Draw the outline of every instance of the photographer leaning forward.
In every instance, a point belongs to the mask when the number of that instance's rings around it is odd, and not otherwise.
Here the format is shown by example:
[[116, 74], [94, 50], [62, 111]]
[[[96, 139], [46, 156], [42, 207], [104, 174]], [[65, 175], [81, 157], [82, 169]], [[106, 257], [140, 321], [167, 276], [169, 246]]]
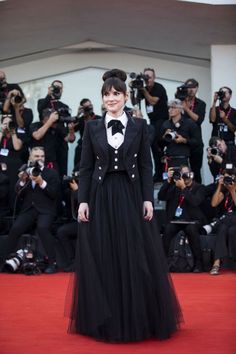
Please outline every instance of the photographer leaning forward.
[[81, 159], [82, 147], [82, 140], [85, 127], [85, 125], [88, 121], [92, 120], [99, 119], [102, 117], [94, 113], [94, 109], [91, 100], [87, 98], [83, 98], [80, 102], [80, 106], [79, 106], [76, 118], [77, 118], [74, 128], [76, 133], [78, 130], [80, 134], [80, 137], [77, 143], [77, 145], [75, 149], [74, 162], [74, 166], [75, 166], [79, 167], [80, 159]]
[[191, 149], [190, 154], [190, 164], [191, 168], [194, 173], [195, 179], [199, 184], [202, 181], [201, 176], [201, 170], [203, 158], [203, 149], [204, 145], [203, 143], [201, 125], [205, 117], [206, 107], [206, 103], [202, 100], [196, 97], [199, 86], [198, 82], [194, 79], [188, 79], [184, 84], [187, 89], [187, 96], [182, 100], [184, 114], [183, 112], [184, 117], [193, 121], [196, 125], [199, 131], [198, 145]]
[[56, 171], [48, 168], [44, 166], [45, 159], [44, 150], [42, 147], [34, 147], [31, 151], [29, 159], [28, 166], [22, 166], [18, 181], [16, 187], [17, 194], [21, 199], [22, 204], [21, 205], [20, 212], [9, 233], [7, 243], [7, 255], [15, 251], [16, 251], [18, 238], [24, 233], [26, 232], [36, 223], [38, 233], [48, 258], [48, 266], [45, 270], [45, 273], [51, 274], [56, 272], [57, 268], [55, 262], [56, 258], [55, 256], [54, 241], [50, 229], [56, 214], [56, 202], [59, 186], [59, 177]]
[[18, 96], [20, 95], [25, 101], [25, 97], [23, 92], [21, 88], [18, 84], [8, 84], [5, 72], [1, 71], [0, 72], [0, 113], [5, 114], [14, 114], [14, 110], [11, 104], [11, 100], [12, 96]]
[[[70, 111], [69, 106], [62, 102], [61, 103], [61, 98], [63, 91], [63, 83], [59, 80], [54, 80], [48, 88], [48, 92], [45, 98], [38, 100], [38, 107], [39, 117], [41, 121], [43, 118], [43, 111], [46, 109], [50, 109], [58, 112], [60, 117], [70, 116]], [[74, 131], [72, 131], [72, 125], [67, 124], [64, 119], [59, 119], [56, 126], [60, 127], [61, 131], [66, 131], [62, 133], [69, 136], [66, 140], [62, 139], [58, 136], [57, 147], [56, 153], [58, 154], [56, 159], [58, 164], [59, 172], [60, 176], [67, 175], [68, 153], [68, 143], [71, 143], [75, 141]]]
[[209, 142], [209, 146], [207, 149], [207, 155], [208, 163], [211, 173], [214, 178], [215, 181], [225, 167], [227, 163], [232, 163], [235, 167], [236, 165], [236, 146], [234, 145], [227, 145], [225, 141], [219, 137], [215, 136], [214, 136], [210, 138]]
[[[65, 143], [74, 141], [75, 137], [74, 132], [74, 124], [69, 122], [68, 127], [64, 127], [60, 122], [60, 114], [56, 111], [48, 108], [43, 110], [42, 115], [42, 120], [31, 124], [29, 133], [30, 137], [30, 147], [42, 146], [45, 151], [45, 163], [47, 167], [53, 168], [57, 170], [61, 177], [60, 163], [64, 156], [58, 156], [58, 151], [59, 147]], [[62, 174], [66, 176], [66, 173]]]
[[[222, 86], [219, 91], [214, 93], [213, 102], [209, 115], [210, 121], [212, 123], [213, 127], [211, 136], [217, 136], [225, 141], [228, 147], [230, 145], [235, 145], [236, 118], [236, 109], [230, 106], [230, 100], [232, 96], [232, 90], [228, 87]], [[219, 101], [219, 105], [216, 106], [217, 101]]]
[[236, 170], [233, 164], [227, 164], [220, 177], [219, 178], [217, 187], [212, 199], [211, 203], [213, 207], [220, 207], [221, 211], [220, 220], [216, 227], [216, 240], [214, 252], [214, 262], [212, 268], [210, 272], [211, 275], [219, 275], [220, 265], [221, 261], [226, 257], [229, 257], [236, 260], [236, 192]]
[[182, 101], [176, 99], [169, 102], [169, 120], [165, 121], [162, 126], [160, 131], [163, 143], [166, 146], [165, 151], [165, 171], [167, 171], [169, 167], [184, 165], [189, 165], [190, 150], [198, 145], [199, 137], [199, 132], [197, 127], [195, 123], [189, 119], [185, 119], [182, 115], [183, 109]]
[[146, 86], [139, 89], [141, 99], [145, 99], [146, 112], [150, 120], [150, 124], [154, 127], [155, 131], [155, 138], [152, 147], [151, 145], [155, 167], [155, 173], [153, 178], [154, 182], [162, 182], [162, 177], [163, 167], [162, 163], [163, 151], [163, 147], [161, 143], [161, 136], [160, 132], [163, 122], [168, 119], [168, 108], [167, 104], [168, 100], [167, 94], [165, 88], [159, 83], [155, 82], [156, 75], [154, 69], [150, 68], [145, 68], [143, 72], [145, 78], [146, 77], [145, 82]]

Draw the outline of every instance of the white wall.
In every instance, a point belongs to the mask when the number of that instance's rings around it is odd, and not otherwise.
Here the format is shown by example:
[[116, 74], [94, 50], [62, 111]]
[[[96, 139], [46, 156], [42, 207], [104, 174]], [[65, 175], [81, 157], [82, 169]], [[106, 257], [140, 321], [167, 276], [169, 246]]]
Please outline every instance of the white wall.
[[[60, 79], [64, 84], [64, 91], [62, 101], [66, 102], [72, 109], [72, 113], [75, 114], [80, 100], [84, 97], [90, 98], [94, 104], [95, 112], [100, 114], [101, 100], [100, 92], [102, 84], [101, 76], [106, 69], [117, 68], [121, 68], [128, 73], [133, 72], [140, 73], [144, 67], [153, 67], [157, 75], [157, 80], [166, 87], [169, 99], [173, 98], [177, 86], [184, 82], [187, 79], [193, 77], [199, 82], [199, 97], [206, 101], [207, 105], [206, 119], [203, 125], [203, 137], [206, 146], [209, 138], [210, 127], [208, 121], [208, 114], [211, 94], [210, 89], [210, 68], [204, 67], [166, 60], [124, 53], [94, 53], [67, 54], [54, 57], [37, 60], [4, 68], [7, 75], [8, 82], [19, 82], [23, 88], [28, 99], [28, 106], [33, 109], [36, 120], [37, 118], [37, 111], [36, 109], [37, 99], [46, 96], [48, 85], [55, 79]], [[205, 183], [209, 183], [211, 179], [206, 162], [204, 162], [203, 173], [203, 179]], [[73, 158], [73, 146], [71, 146], [70, 153], [70, 158]]]

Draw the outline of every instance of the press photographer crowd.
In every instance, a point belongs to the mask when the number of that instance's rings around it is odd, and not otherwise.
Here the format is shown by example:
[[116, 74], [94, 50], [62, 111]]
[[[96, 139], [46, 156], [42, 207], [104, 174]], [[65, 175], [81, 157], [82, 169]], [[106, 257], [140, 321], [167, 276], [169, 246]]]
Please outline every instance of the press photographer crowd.
[[[168, 101], [166, 89], [156, 81], [156, 74], [153, 68], [145, 68], [142, 73], [130, 73], [129, 85], [132, 107], [125, 106], [124, 109], [129, 119], [143, 119], [141, 101], [144, 104], [148, 118], [148, 131], [154, 165], [153, 183], [158, 183], [158, 200], [165, 202], [165, 223], [160, 225], [164, 249], [169, 265], [170, 271], [177, 272], [191, 271], [195, 273], [207, 271], [212, 275], [219, 275], [226, 259], [236, 261], [236, 149], [235, 145], [236, 111], [231, 105], [232, 90], [226, 86], [216, 89], [209, 113], [209, 121], [212, 126], [211, 139], [203, 142], [201, 126], [206, 116], [206, 103], [197, 96], [199, 84], [195, 78], [187, 79], [184, 84], [176, 88], [175, 96]], [[80, 163], [84, 130], [88, 121], [101, 119], [106, 112], [102, 109], [100, 114], [95, 114], [91, 99], [85, 98], [80, 100], [77, 114], [73, 116], [68, 105], [62, 102], [63, 84], [60, 80], [55, 80], [50, 84], [45, 98], [39, 99], [37, 103], [38, 117], [33, 117], [32, 109], [26, 107], [26, 98], [19, 84], [9, 84], [4, 72], [0, 70], [0, 111], [1, 117], [0, 140], [0, 238], [4, 239], [4, 249], [0, 253], [1, 272], [22, 272], [26, 274], [52, 274], [60, 271], [73, 272], [78, 223], [77, 218]], [[205, 148], [210, 172], [212, 176], [212, 183], [207, 185], [202, 184], [201, 171]], [[75, 142], [79, 135], [74, 154], [74, 166], [72, 175], [68, 175], [68, 144]], [[202, 234], [211, 237], [211, 247], [203, 245]]]

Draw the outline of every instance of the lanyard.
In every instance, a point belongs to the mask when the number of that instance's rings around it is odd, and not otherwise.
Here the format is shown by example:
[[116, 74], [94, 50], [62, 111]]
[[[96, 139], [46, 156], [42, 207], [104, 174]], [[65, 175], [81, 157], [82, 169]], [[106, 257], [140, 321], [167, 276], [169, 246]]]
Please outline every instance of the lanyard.
[[168, 172], [168, 161], [172, 160], [171, 159], [170, 157], [166, 156], [165, 155], [165, 160], [164, 171], [167, 172]]
[[7, 144], [7, 140], [9, 139], [5, 138], [3, 140], [3, 148], [6, 149]]
[[196, 105], [196, 101], [195, 98], [193, 98], [190, 108], [190, 109], [193, 113]]
[[185, 198], [184, 195], [180, 195], [178, 204], [178, 208], [180, 208], [181, 207], [183, 203]]
[[232, 198], [231, 200], [230, 195], [227, 195], [224, 206], [227, 212], [231, 212], [232, 210]]

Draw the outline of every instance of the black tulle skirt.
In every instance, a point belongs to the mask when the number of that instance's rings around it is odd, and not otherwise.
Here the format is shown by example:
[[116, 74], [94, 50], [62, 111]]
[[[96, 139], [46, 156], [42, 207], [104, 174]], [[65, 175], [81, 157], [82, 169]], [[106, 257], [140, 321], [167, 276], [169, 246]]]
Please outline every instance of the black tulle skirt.
[[131, 182], [126, 173], [122, 172], [107, 174], [103, 184], [98, 184], [95, 180], [92, 184], [90, 206], [90, 221], [86, 223], [80, 223], [77, 246], [76, 269], [70, 288], [70, 304], [69, 313], [70, 317], [69, 332], [75, 332], [93, 337], [99, 340], [115, 342], [125, 342], [138, 341], [150, 338], [167, 339], [177, 330], [182, 318], [181, 310], [169, 275], [160, 237], [155, 220], [148, 222], [143, 219], [143, 204], [140, 185], [140, 181]]

